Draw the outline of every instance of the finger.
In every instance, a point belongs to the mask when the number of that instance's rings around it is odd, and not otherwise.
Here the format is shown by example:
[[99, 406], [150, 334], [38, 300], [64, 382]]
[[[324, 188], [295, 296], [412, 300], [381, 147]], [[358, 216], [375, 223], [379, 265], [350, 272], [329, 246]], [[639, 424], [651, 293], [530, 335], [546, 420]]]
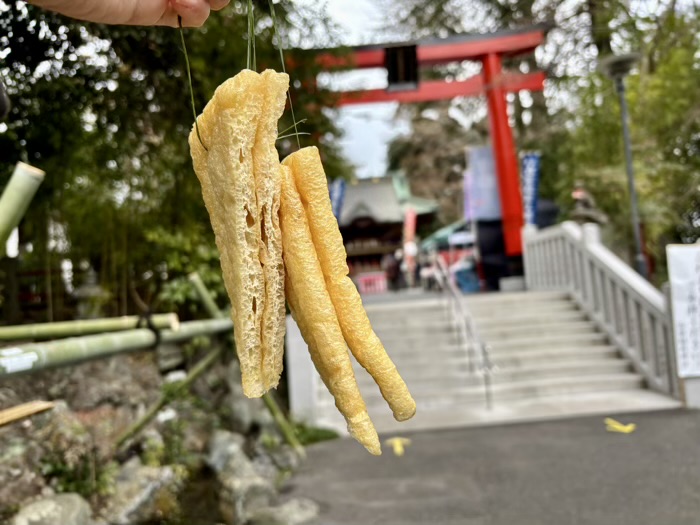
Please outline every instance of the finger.
[[210, 13], [210, 4], [205, 0], [171, 0], [171, 6], [177, 15], [182, 16], [182, 23], [183, 27], [201, 27], [207, 19]]
[[210, 0], [209, 2], [211, 10], [215, 11], [219, 11], [225, 7], [230, 3], [229, 0]]

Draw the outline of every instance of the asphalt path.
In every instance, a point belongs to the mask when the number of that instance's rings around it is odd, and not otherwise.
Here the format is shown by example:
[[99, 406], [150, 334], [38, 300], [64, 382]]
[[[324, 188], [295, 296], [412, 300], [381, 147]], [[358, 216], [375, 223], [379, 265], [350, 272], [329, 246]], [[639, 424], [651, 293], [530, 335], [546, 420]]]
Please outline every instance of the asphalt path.
[[[629, 434], [609, 432], [602, 417], [442, 431], [407, 433], [401, 436], [412, 440], [401, 457], [385, 444], [382, 457], [373, 457], [353, 441], [345, 438], [308, 447], [309, 457], [292, 481], [290, 496], [311, 498], [320, 504], [321, 512], [314, 525], [689, 525], [700, 525], [700, 411], [674, 410], [614, 417], [623, 424], [636, 423], [636, 429]], [[396, 436], [381, 436], [385, 440]]]

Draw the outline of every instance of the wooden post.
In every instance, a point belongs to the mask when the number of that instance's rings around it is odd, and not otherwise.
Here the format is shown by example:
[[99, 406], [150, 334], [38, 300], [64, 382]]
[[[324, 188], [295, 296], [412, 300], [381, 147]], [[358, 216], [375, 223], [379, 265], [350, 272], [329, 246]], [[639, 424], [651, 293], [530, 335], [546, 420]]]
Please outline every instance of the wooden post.
[[494, 156], [499, 184], [502, 219], [506, 256], [517, 256], [522, 254], [521, 230], [523, 225], [523, 210], [520, 186], [518, 161], [507, 112], [506, 89], [504, 88], [501, 55], [497, 53], [489, 53], [482, 59], [484, 80], [486, 88]]

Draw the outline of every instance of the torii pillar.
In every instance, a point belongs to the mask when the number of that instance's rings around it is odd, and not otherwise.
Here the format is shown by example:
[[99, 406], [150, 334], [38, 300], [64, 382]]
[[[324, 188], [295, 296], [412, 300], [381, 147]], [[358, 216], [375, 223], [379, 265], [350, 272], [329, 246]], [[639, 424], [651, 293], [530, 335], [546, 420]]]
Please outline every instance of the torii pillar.
[[[520, 29], [473, 35], [457, 35], [444, 39], [429, 39], [416, 42], [352, 48], [349, 54], [338, 56], [322, 53], [317, 60], [323, 67], [348, 69], [385, 67], [389, 73], [389, 88], [385, 90], [371, 90], [340, 93], [339, 105], [360, 104], [394, 101], [404, 103], [449, 99], [461, 96], [487, 96], [492, 142], [497, 174], [502, 215], [502, 225], [506, 256], [515, 257], [522, 255], [521, 231], [524, 221], [520, 187], [518, 159], [508, 118], [506, 94], [522, 90], [541, 91], [544, 86], [545, 75], [542, 71], [525, 74], [503, 72], [502, 65], [503, 58], [532, 53], [544, 41], [550, 25], [539, 25]], [[419, 67], [460, 61], [473, 60], [482, 62], [482, 73], [463, 81], [419, 81]]]

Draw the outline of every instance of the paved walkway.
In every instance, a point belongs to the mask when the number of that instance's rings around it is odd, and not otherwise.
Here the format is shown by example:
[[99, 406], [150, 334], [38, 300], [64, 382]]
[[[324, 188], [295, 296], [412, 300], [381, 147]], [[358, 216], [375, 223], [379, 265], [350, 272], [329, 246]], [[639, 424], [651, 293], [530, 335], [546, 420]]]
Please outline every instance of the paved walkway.
[[666, 525], [697, 525], [700, 521], [700, 412], [676, 410], [614, 417], [623, 423], [636, 422], [637, 430], [630, 434], [608, 433], [601, 417], [468, 429], [406, 433], [412, 442], [402, 457], [395, 456], [386, 444], [380, 458], [371, 457], [358, 444], [346, 439], [323, 443], [309, 448], [309, 459], [293, 480], [292, 496], [313, 498], [323, 509], [316, 525]]

